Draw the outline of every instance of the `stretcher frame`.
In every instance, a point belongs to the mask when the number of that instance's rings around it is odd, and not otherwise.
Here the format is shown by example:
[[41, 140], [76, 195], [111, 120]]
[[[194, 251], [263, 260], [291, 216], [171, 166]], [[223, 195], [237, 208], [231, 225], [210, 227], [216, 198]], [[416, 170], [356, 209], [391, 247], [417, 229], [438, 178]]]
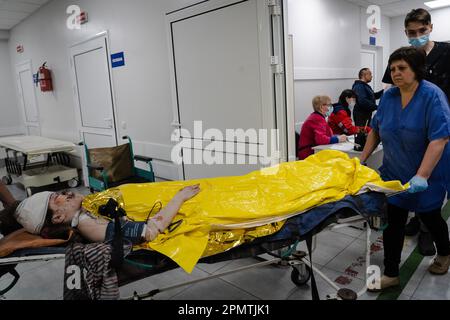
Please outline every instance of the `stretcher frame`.
[[[135, 292], [133, 296], [127, 297], [120, 300], [140, 300], [151, 299], [158, 294], [181, 287], [183, 287], [240, 272], [255, 268], [271, 265], [275, 265], [287, 267], [292, 267], [291, 280], [298, 286], [303, 286], [307, 284], [311, 276], [311, 270], [331, 286], [337, 293], [326, 296], [327, 300], [356, 300], [367, 292], [367, 272], [365, 272], [365, 286], [358, 292], [345, 288], [340, 287], [311, 263], [306, 252], [296, 250], [299, 240], [288, 250], [289, 255], [279, 257], [232, 270], [223, 273], [212, 275], [206, 277], [161, 288], [142, 294]], [[340, 219], [335, 223], [330, 224], [321, 231], [331, 231], [346, 227], [350, 227], [364, 222], [366, 234], [366, 259], [365, 263], [367, 271], [370, 264], [371, 236], [371, 225], [366, 218], [360, 215], [358, 215], [344, 219]], [[64, 259], [66, 254], [48, 254], [44, 255], [0, 259], [0, 266], [37, 262], [44, 262]], [[317, 236], [320, 232], [313, 235], [313, 246], [312, 251], [314, 252], [316, 248]], [[281, 252], [281, 250], [276, 251]]]
[[5, 137], [0, 139], [0, 148], [4, 149], [6, 154], [5, 163], [7, 175], [2, 178], [3, 183], [10, 185], [13, 181], [12, 176], [17, 177], [17, 181], [24, 186], [28, 196], [31, 196], [33, 192], [32, 188], [36, 188], [54, 184], [67, 182], [69, 187], [75, 187], [79, 185], [79, 178], [77, 169], [69, 167], [70, 163], [70, 158], [65, 152], [73, 151], [75, 145], [67, 142], [35, 136], [15, 136], [11, 137]]
[[[173, 285], [153, 290], [147, 293], [141, 294], [135, 292], [133, 296], [128, 297], [120, 300], [140, 300], [151, 299], [158, 294], [167, 291], [214, 279], [252, 269], [270, 265], [289, 266], [293, 268], [291, 279], [298, 276], [298, 281], [294, 282], [297, 286], [302, 286], [307, 284], [311, 276], [311, 270], [329, 284], [332, 288], [336, 290], [336, 294], [327, 295], [327, 300], [356, 300], [367, 292], [367, 272], [365, 274], [365, 285], [358, 292], [345, 288], [339, 286], [310, 262], [307, 252], [294, 250], [289, 256], [276, 258], [268, 260], [250, 265], [225, 272], [208, 276], [198, 279]], [[344, 219], [340, 219], [335, 223], [324, 228], [325, 231], [333, 231], [341, 228], [354, 226], [356, 224], [364, 223], [366, 234], [366, 254], [365, 265], [367, 270], [370, 265], [371, 239], [371, 227], [366, 218], [360, 215], [353, 217]], [[317, 248], [317, 233], [313, 237], [313, 252]], [[293, 246], [297, 247], [298, 242]], [[276, 250], [279, 252], [282, 250]]]

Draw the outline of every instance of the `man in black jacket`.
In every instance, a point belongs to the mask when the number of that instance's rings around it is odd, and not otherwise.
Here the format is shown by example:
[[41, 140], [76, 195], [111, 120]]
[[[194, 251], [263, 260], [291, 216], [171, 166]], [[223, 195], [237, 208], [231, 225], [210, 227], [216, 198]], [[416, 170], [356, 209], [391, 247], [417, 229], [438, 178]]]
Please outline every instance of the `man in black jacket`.
[[[433, 30], [433, 26], [430, 13], [424, 9], [414, 9], [406, 16], [405, 23], [405, 33], [411, 45], [417, 47], [424, 49], [427, 55], [426, 62], [426, 74], [425, 79], [435, 84], [442, 89], [450, 102], [450, 43], [431, 41], [430, 36]], [[419, 252], [425, 256], [433, 256], [436, 252], [431, 235], [426, 229], [416, 216], [407, 224], [405, 235], [412, 236], [419, 233]], [[382, 82], [388, 84], [393, 84], [389, 67], [389, 65]], [[450, 151], [446, 149], [447, 154]]]
[[[411, 45], [417, 47], [423, 48], [427, 55], [426, 61], [427, 67], [426, 77], [425, 79], [435, 84], [443, 90], [449, 100], [450, 100], [450, 43], [433, 41], [430, 40], [430, 36], [433, 30], [433, 26], [430, 13], [424, 9], [413, 9], [407, 16], [405, 20], [405, 32]], [[393, 84], [391, 77], [389, 66], [381, 82], [388, 84]]]
[[370, 126], [372, 115], [373, 112], [377, 110], [378, 107], [376, 103], [376, 100], [380, 99], [383, 94], [383, 90], [376, 93], [369, 84], [373, 80], [372, 71], [368, 68], [363, 68], [359, 73], [359, 80], [355, 81], [352, 89], [356, 93], [357, 97], [355, 108], [353, 114], [355, 125], [361, 127]]

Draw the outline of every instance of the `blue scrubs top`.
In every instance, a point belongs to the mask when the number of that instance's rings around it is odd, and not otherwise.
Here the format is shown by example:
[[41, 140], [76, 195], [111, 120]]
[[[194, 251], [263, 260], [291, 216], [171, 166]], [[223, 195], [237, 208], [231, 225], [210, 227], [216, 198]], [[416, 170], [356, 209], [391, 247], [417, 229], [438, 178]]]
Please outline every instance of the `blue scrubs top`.
[[[404, 184], [408, 182], [417, 174], [430, 142], [439, 139], [450, 137], [450, 108], [445, 94], [435, 85], [427, 81], [422, 80], [413, 98], [403, 110], [399, 88], [394, 87], [386, 91], [380, 103], [378, 111], [372, 122], [372, 128], [380, 135], [384, 151], [383, 165], [380, 169], [382, 179], [386, 181], [399, 180]], [[448, 157], [443, 157], [428, 181], [429, 187], [426, 191], [415, 194], [406, 193], [389, 198], [388, 202], [401, 208], [420, 213], [432, 211], [442, 207], [446, 192], [445, 181], [449, 165], [442, 162]]]

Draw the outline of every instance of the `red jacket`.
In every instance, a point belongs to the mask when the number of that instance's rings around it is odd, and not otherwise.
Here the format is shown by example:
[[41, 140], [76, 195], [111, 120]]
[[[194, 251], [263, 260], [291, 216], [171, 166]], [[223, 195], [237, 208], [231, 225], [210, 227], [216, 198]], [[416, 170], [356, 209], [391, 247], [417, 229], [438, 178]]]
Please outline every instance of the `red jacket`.
[[334, 106], [334, 111], [328, 119], [328, 123], [330, 127], [335, 135], [344, 135], [344, 134], [349, 136], [358, 134], [361, 131], [367, 131], [360, 127], [354, 126], [351, 118], [351, 114], [349, 109], [340, 105]]
[[326, 145], [340, 142], [337, 136], [333, 136], [333, 132], [327, 123], [324, 116], [318, 112], [314, 112], [314, 113], [310, 115], [303, 125], [301, 131], [299, 142], [298, 156], [301, 161], [305, 159], [314, 153], [313, 147], [320, 145]]
[[342, 106], [336, 106], [333, 113], [331, 115], [328, 120], [328, 123], [332, 130], [334, 134], [338, 135], [342, 135], [344, 134], [349, 136], [357, 134], [360, 130], [360, 128], [353, 125], [353, 120], [352, 122], [350, 110]]

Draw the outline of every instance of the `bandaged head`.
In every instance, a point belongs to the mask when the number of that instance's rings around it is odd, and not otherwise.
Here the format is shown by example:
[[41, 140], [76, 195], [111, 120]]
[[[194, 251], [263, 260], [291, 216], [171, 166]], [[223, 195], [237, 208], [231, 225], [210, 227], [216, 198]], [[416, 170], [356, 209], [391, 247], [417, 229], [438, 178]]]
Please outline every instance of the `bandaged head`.
[[22, 225], [29, 233], [34, 234], [40, 234], [44, 225], [48, 209], [49, 200], [52, 193], [50, 192], [43, 192], [34, 195], [22, 201], [16, 210], [14, 216], [18, 223]]

